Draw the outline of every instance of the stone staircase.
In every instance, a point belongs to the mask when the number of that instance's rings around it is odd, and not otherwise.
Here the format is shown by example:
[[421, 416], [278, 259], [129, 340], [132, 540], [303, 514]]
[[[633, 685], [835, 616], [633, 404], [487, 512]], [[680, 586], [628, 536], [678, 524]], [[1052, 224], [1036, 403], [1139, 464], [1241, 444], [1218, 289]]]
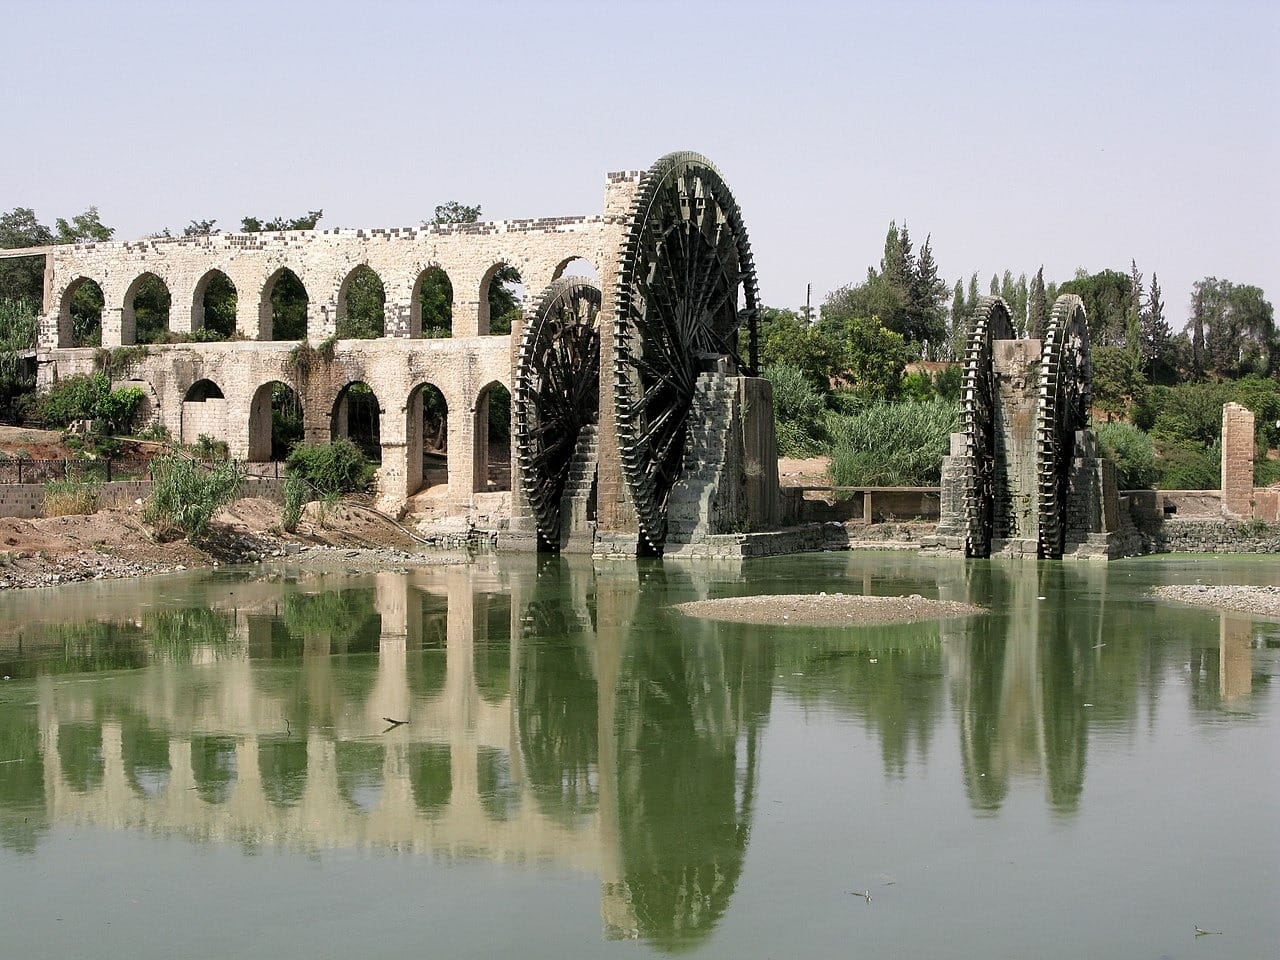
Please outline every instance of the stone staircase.
[[561, 498], [560, 526], [562, 549], [578, 536], [585, 535], [588, 549], [590, 545], [596, 517], [596, 505], [598, 450], [598, 426], [592, 424], [581, 427]]
[[730, 427], [737, 422], [737, 380], [720, 373], [704, 373], [699, 376], [688, 420], [690, 427], [685, 446], [681, 478], [669, 492], [667, 515], [667, 538], [669, 542], [693, 542], [709, 535], [737, 531], [745, 521], [745, 504], [738, 503], [741, 497], [721, 496], [728, 471], [741, 471], [741, 439], [731, 435]]

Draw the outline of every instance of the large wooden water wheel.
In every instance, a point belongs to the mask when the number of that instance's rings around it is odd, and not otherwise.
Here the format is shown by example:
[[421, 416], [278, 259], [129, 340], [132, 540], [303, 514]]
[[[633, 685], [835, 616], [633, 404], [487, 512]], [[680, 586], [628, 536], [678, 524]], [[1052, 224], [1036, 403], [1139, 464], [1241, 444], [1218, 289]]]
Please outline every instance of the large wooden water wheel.
[[1086, 314], [1081, 298], [1067, 293], [1056, 300], [1045, 330], [1039, 376], [1036, 425], [1037, 455], [1039, 554], [1045, 558], [1062, 558], [1066, 528], [1066, 506], [1071, 465], [1074, 458], [1076, 432], [1087, 428], [1091, 398], [1091, 365]]
[[543, 548], [559, 549], [561, 502], [582, 429], [598, 422], [600, 334], [597, 321], [602, 301], [600, 289], [580, 278], [562, 278], [547, 286], [532, 317], [526, 322], [518, 351], [515, 380], [514, 425], [522, 488], [532, 510]]
[[[733, 373], [754, 371], [758, 296], [754, 265], [740, 209], [719, 171], [703, 156], [689, 151], [665, 155], [642, 177], [624, 243], [616, 292], [614, 402], [622, 469], [637, 515], [639, 532], [650, 549], [660, 550], [665, 540], [668, 494], [680, 477], [696, 383], [700, 373], [728, 367]], [[747, 328], [750, 364], [739, 357], [739, 329]]]
[[1004, 301], [997, 297], [980, 297], [970, 320], [962, 376], [962, 419], [967, 461], [964, 483], [966, 531], [965, 554], [971, 557], [989, 557], [994, 523], [996, 464], [996, 381], [993, 363], [993, 343], [997, 340], [1013, 339], [1014, 333], [1009, 311]]

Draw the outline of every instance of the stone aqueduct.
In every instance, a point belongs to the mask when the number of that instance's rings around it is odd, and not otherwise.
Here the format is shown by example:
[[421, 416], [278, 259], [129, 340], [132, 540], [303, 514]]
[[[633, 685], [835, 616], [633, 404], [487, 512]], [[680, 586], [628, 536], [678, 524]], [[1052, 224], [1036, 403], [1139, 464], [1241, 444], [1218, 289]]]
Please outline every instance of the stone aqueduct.
[[[608, 174], [601, 215], [388, 229], [343, 229], [149, 239], [129, 242], [87, 243], [45, 248], [45, 299], [37, 355], [40, 384], [96, 369], [96, 349], [71, 346], [71, 300], [77, 286], [91, 279], [103, 291], [102, 347], [110, 349], [135, 342], [134, 296], [143, 280], [153, 276], [165, 283], [171, 298], [169, 329], [180, 337], [203, 326], [205, 286], [220, 271], [236, 288], [236, 339], [215, 343], [181, 342], [149, 346], [124, 376], [147, 392], [149, 416], [187, 443], [202, 433], [226, 440], [232, 456], [252, 462], [270, 460], [271, 387], [280, 382], [295, 390], [301, 402], [306, 440], [327, 441], [347, 386], [366, 383], [378, 400], [382, 457], [378, 493], [382, 506], [397, 511], [422, 485], [423, 387], [438, 388], [448, 407], [448, 501], [454, 512], [464, 513], [487, 482], [488, 391], [496, 384], [512, 389], [512, 346], [520, 334], [489, 335], [487, 287], [504, 264], [518, 269], [528, 304], [575, 259], [593, 264], [603, 290], [611, 288], [640, 172]], [[385, 336], [375, 340], [338, 340], [332, 360], [302, 372], [289, 358], [297, 342], [271, 340], [272, 286], [287, 268], [295, 274], [307, 291], [307, 340], [314, 344], [334, 336], [350, 278], [361, 266], [375, 271], [385, 289]], [[451, 338], [423, 340], [418, 292], [427, 270], [443, 269], [453, 289]]]

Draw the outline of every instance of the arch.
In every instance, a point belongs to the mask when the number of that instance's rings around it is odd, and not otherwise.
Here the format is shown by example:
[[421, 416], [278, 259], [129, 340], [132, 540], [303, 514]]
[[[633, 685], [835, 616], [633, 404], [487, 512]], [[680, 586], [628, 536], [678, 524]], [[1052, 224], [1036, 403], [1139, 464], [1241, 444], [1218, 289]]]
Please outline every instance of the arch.
[[228, 340], [235, 334], [238, 293], [235, 285], [226, 273], [219, 269], [212, 269], [205, 273], [197, 283], [193, 297], [191, 316], [192, 339], [200, 341]]
[[511, 622], [512, 606], [510, 594], [477, 593], [475, 597], [473, 620], [477, 628], [473, 648], [473, 667], [476, 686], [480, 696], [486, 703], [499, 704], [511, 696]]
[[105, 302], [101, 285], [91, 277], [78, 276], [65, 287], [59, 304], [58, 347], [89, 347], [102, 346], [102, 316]]
[[411, 748], [408, 754], [409, 779], [415, 803], [421, 812], [432, 816], [437, 815], [449, 804], [452, 792], [451, 752], [448, 744], [420, 743]]
[[195, 381], [184, 395], [183, 403], [200, 403], [212, 399], [224, 399], [224, 394], [220, 387], [212, 380], [206, 378]]
[[513, 776], [508, 752], [494, 747], [478, 746], [476, 761], [476, 783], [481, 805], [487, 817], [494, 820], [505, 821], [512, 820], [519, 810], [521, 795], [518, 781]]
[[511, 397], [509, 388], [498, 379], [483, 386], [477, 397], [474, 415], [474, 492], [491, 492], [511, 489], [510, 433]]
[[555, 269], [552, 276], [553, 281], [563, 276], [580, 277], [590, 280], [595, 286], [600, 287], [600, 277], [599, 270], [595, 263], [588, 258], [575, 255], [566, 258], [559, 263]]
[[194, 382], [184, 395], [180, 414], [179, 439], [182, 444], [196, 444], [201, 436], [217, 439], [227, 436], [226, 402], [222, 389], [210, 379], [201, 379]]
[[439, 265], [432, 265], [423, 270], [416, 279], [411, 296], [410, 336], [425, 338], [447, 338], [452, 336], [452, 320], [454, 309], [454, 289], [448, 274]]
[[358, 447], [372, 460], [378, 462], [382, 461], [381, 438], [381, 404], [371, 387], [365, 381], [353, 381], [346, 384], [338, 393], [331, 412], [331, 439], [347, 438]]
[[259, 321], [260, 339], [282, 341], [306, 339], [307, 334], [307, 317], [309, 305], [309, 296], [305, 287], [298, 275], [288, 267], [281, 267], [268, 277], [262, 288], [259, 309]]
[[336, 742], [335, 749], [335, 761], [338, 789], [344, 800], [354, 808], [368, 814], [376, 808], [382, 796], [384, 788], [383, 770], [385, 751], [381, 744], [349, 741]]
[[303, 438], [303, 409], [299, 395], [293, 387], [281, 381], [273, 380], [258, 386], [251, 401], [248, 428], [248, 461], [261, 462], [286, 459], [291, 446]]
[[478, 334], [483, 335], [510, 335], [513, 318], [519, 312], [523, 294], [523, 283], [520, 270], [505, 261], [499, 261], [488, 268], [482, 278], [478, 293]]
[[68, 786], [79, 793], [86, 793], [100, 786], [103, 780], [105, 768], [101, 727], [97, 723], [75, 722], [59, 724], [57, 745], [62, 775]]
[[306, 740], [287, 737], [273, 737], [258, 740], [258, 764], [260, 780], [264, 794], [270, 803], [278, 807], [292, 807], [302, 799], [306, 784], [308, 761]]
[[385, 336], [385, 312], [386, 294], [383, 282], [376, 272], [366, 264], [360, 264], [349, 273], [340, 286], [337, 301], [336, 336], [340, 339], [375, 339]]
[[155, 273], [145, 272], [134, 279], [125, 293], [121, 316], [121, 343], [127, 345], [136, 343], [147, 344], [165, 342], [168, 338], [172, 298], [167, 284]]
[[425, 381], [411, 391], [406, 407], [407, 424], [406, 429], [406, 493], [410, 496], [427, 487], [438, 486], [447, 489], [448, 475], [448, 452], [447, 447], [449, 410], [445, 396], [439, 386]]
[[165, 733], [152, 727], [145, 721], [141, 719], [123, 726], [122, 735], [122, 750], [125, 774], [131, 786], [139, 795], [154, 798], [163, 793], [172, 778], [169, 751], [169, 738]]
[[237, 769], [236, 742], [234, 738], [226, 736], [199, 735], [191, 737], [191, 767], [197, 794], [206, 802], [212, 804], [223, 804], [231, 795], [236, 781]]

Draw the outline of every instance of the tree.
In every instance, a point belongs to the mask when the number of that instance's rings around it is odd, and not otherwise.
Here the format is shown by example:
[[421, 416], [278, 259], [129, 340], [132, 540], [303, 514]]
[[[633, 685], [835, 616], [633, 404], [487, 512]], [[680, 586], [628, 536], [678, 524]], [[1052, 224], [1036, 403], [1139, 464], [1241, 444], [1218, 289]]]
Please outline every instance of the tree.
[[930, 345], [934, 352], [941, 347], [946, 337], [946, 328], [944, 308], [947, 284], [938, 277], [937, 268], [931, 249], [931, 235], [927, 235], [926, 240], [915, 263], [915, 269], [910, 279], [908, 311], [908, 329], [909, 335]]
[[817, 324], [809, 325], [793, 310], [774, 308], [763, 308], [760, 319], [761, 367], [784, 366], [796, 369], [803, 373], [813, 390], [823, 395], [829, 392], [831, 381], [841, 376], [848, 365], [848, 350], [843, 326], [825, 319]]
[[97, 207], [91, 206], [84, 212], [74, 217], [69, 221], [61, 217], [56, 220], [56, 243], [97, 242], [111, 241], [115, 230], [102, 224]]
[[997, 297], [1000, 295], [1000, 284], [998, 275], [993, 274], [989, 286], [989, 292], [990, 296]]
[[283, 218], [278, 216], [271, 221], [263, 222], [259, 218], [250, 216], [242, 218], [241, 225], [241, 231], [246, 233], [309, 230], [314, 230], [318, 222], [323, 216], [323, 210], [313, 210], [301, 216], [292, 218]]
[[[0, 300], [22, 301], [37, 307], [43, 302], [43, 257], [0, 259]], [[0, 248], [9, 249], [47, 245], [55, 242], [54, 235], [49, 228], [39, 223], [32, 208], [19, 207], [0, 216]]]
[[1248, 373], [1268, 374], [1272, 372], [1276, 338], [1273, 309], [1260, 288], [1209, 277], [1197, 282], [1193, 289], [1193, 348], [1198, 337], [1202, 345], [1200, 356], [1203, 369], [1224, 376], [1238, 376]]
[[423, 225], [440, 225], [478, 222], [481, 215], [481, 205], [465, 205], [452, 200], [435, 207], [433, 218]]
[[374, 271], [366, 265], [357, 268], [346, 285], [344, 313], [336, 328], [336, 335], [341, 339], [369, 339], [381, 337], [385, 332], [385, 290], [382, 281]]
[[1127, 324], [1132, 296], [1132, 281], [1129, 275], [1108, 269], [1091, 275], [1080, 268], [1074, 279], [1058, 286], [1058, 295], [1072, 293], [1081, 297], [1088, 317], [1091, 345], [1096, 346], [1123, 346], [1126, 341]]
[[952, 357], [959, 356], [963, 353], [964, 348], [968, 316], [967, 305], [965, 297], [963, 282], [957, 278], [954, 288], [950, 315], [951, 319], [951, 336], [950, 340]]
[[1032, 281], [1028, 298], [1028, 333], [1030, 337], [1037, 339], [1043, 338], [1048, 317], [1048, 304], [1043, 275], [1043, 264], [1038, 269]]
[[1141, 348], [1144, 367], [1149, 377], [1166, 374], [1174, 369], [1171, 345], [1171, 330], [1164, 317], [1164, 308], [1157, 276], [1153, 273], [1145, 307], [1141, 316]]
[[219, 232], [216, 228], [216, 219], [209, 219], [205, 220], [194, 220], [190, 221], [187, 227], [183, 228], [183, 236], [189, 237], [196, 236], [208, 236]]
[[885, 327], [877, 317], [859, 318], [851, 320], [847, 326], [848, 338], [848, 378], [853, 381], [855, 393], [868, 399], [883, 400], [894, 400], [900, 392], [907, 356], [906, 343], [901, 335]]

